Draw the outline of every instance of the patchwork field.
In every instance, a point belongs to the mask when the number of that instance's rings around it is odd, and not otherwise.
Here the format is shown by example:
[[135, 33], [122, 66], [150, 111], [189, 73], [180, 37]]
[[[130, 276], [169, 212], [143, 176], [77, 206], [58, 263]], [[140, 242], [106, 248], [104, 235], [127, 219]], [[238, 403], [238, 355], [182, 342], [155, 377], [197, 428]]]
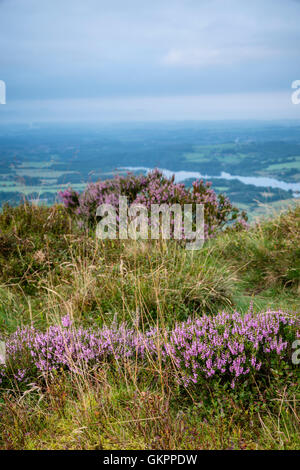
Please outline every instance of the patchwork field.
[[[275, 207], [281, 206], [278, 202], [292, 199], [295, 193], [285, 187], [269, 187], [267, 181], [260, 186], [245, 183], [235, 179], [228, 180], [220, 178], [222, 172], [232, 175], [273, 178], [286, 184], [300, 183], [300, 127], [298, 123], [284, 124], [264, 123], [229, 123], [225, 124], [217, 122], [213, 125], [208, 123], [154, 124], [109, 125], [103, 126], [60, 127], [47, 125], [29, 129], [22, 127], [3, 127], [0, 131], [0, 204], [6, 201], [16, 204], [25, 197], [51, 204], [57, 200], [56, 193], [70, 186], [77, 190], [82, 191], [88, 182], [109, 178], [117, 173], [125, 173], [119, 168], [129, 166], [134, 167], [165, 168], [172, 171], [196, 171], [209, 178], [218, 193], [223, 192], [240, 207], [248, 210], [251, 218], [262, 212], [264, 205]], [[192, 180], [187, 180], [184, 184], [191, 185]]]

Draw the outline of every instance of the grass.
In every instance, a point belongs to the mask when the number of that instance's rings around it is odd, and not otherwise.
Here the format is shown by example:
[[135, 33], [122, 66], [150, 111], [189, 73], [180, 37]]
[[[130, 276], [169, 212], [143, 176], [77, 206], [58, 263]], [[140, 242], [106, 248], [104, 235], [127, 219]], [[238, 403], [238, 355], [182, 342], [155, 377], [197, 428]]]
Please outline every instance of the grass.
[[[152, 325], [171, 327], [178, 321], [208, 313], [212, 315], [221, 310], [248, 312], [250, 304], [256, 312], [271, 308], [300, 313], [300, 205], [292, 208], [275, 217], [259, 222], [248, 231], [226, 231], [196, 252], [189, 252], [176, 243], [117, 241], [102, 242], [95, 239], [94, 233], [80, 230], [62, 206], [42, 207], [26, 204], [15, 208], [5, 207], [0, 215], [0, 332], [5, 337], [21, 325], [32, 324], [41, 329], [56, 323], [63, 315], [70, 314], [76, 325], [92, 326], [124, 321], [142, 330]], [[6, 449], [299, 449], [299, 398], [296, 371], [290, 371], [283, 377], [274, 371], [274, 379], [268, 389], [254, 388], [250, 395], [221, 386], [183, 389], [173, 383], [167, 370], [162, 370], [160, 362], [142, 370], [137, 363], [124, 360], [118, 370], [104, 362], [92, 371], [82, 370], [81, 375], [58, 371], [44, 382], [40, 380], [25, 386], [15, 383], [0, 392], [0, 448]]]
[[176, 389], [171, 391], [153, 384], [150, 377], [135, 381], [133, 371], [127, 370], [127, 376], [113, 376], [104, 368], [94, 377], [66, 377], [61, 373], [59, 377], [55, 377], [44, 389], [34, 386], [24, 394], [5, 394], [1, 408], [2, 449], [187, 449], [211, 450], [216, 449], [299, 449], [299, 411], [295, 396], [289, 394], [285, 387], [276, 390], [275, 406], [266, 399], [257, 397], [257, 403], [247, 408], [242, 406], [234, 395], [216, 393], [209, 407], [195, 394], [194, 399], [182, 395]]

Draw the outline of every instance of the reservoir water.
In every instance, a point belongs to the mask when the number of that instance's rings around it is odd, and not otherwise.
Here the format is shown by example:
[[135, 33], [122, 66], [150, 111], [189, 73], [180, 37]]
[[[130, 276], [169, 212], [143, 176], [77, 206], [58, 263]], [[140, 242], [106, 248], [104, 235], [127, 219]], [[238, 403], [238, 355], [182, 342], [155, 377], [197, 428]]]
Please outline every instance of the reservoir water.
[[[226, 172], [221, 172], [221, 175], [216, 176], [212, 175], [201, 174], [200, 172], [194, 171], [173, 171], [166, 169], [159, 168], [163, 175], [169, 178], [173, 175], [175, 175], [175, 182], [182, 182], [189, 179], [213, 179], [238, 180], [245, 184], [252, 185], [259, 187], [274, 188], [279, 188], [287, 191], [290, 190], [292, 191], [294, 197], [300, 197], [300, 183], [290, 183], [278, 180], [274, 178], [268, 177], [246, 176], [232, 175]], [[153, 170], [152, 168], [142, 167], [122, 167], [119, 169], [124, 169], [130, 171], [141, 171], [148, 172]]]

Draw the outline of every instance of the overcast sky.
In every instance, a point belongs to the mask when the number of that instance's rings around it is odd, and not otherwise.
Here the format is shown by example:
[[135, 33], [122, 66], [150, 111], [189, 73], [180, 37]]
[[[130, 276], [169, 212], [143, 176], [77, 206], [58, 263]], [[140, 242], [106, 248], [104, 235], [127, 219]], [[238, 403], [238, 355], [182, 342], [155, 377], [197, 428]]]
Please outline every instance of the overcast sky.
[[90, 120], [166, 119], [287, 118], [300, 118], [300, 107], [291, 103], [291, 82], [300, 78], [300, 2], [295, 0], [0, 0], [0, 78], [7, 83], [7, 104], [0, 106], [0, 120]]

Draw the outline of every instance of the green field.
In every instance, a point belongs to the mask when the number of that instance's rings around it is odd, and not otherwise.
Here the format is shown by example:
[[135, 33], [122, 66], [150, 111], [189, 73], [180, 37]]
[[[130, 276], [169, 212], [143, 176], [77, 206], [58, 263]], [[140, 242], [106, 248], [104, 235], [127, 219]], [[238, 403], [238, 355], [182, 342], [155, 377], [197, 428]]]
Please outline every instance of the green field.
[[[38, 130], [10, 131], [1, 135], [0, 182], [0, 205], [7, 201], [16, 205], [24, 195], [30, 199], [40, 198], [50, 206], [56, 199], [56, 193], [69, 185], [81, 192], [88, 182], [111, 177], [117, 172], [124, 173], [116, 168], [129, 166], [133, 167], [164, 168], [173, 171], [196, 171], [204, 175], [217, 176], [222, 172], [243, 176], [271, 177], [289, 183], [300, 183], [300, 132], [298, 123], [286, 125], [277, 123], [215, 123], [211, 124], [205, 123], [185, 123], [113, 125], [88, 127], [41, 126]], [[273, 205], [278, 201], [291, 200], [292, 193], [284, 190], [247, 185], [235, 180], [210, 178], [214, 188], [218, 193], [223, 192], [240, 207], [247, 209], [251, 215], [258, 209], [261, 214], [263, 204]], [[190, 186], [192, 181], [188, 180], [184, 183]]]

